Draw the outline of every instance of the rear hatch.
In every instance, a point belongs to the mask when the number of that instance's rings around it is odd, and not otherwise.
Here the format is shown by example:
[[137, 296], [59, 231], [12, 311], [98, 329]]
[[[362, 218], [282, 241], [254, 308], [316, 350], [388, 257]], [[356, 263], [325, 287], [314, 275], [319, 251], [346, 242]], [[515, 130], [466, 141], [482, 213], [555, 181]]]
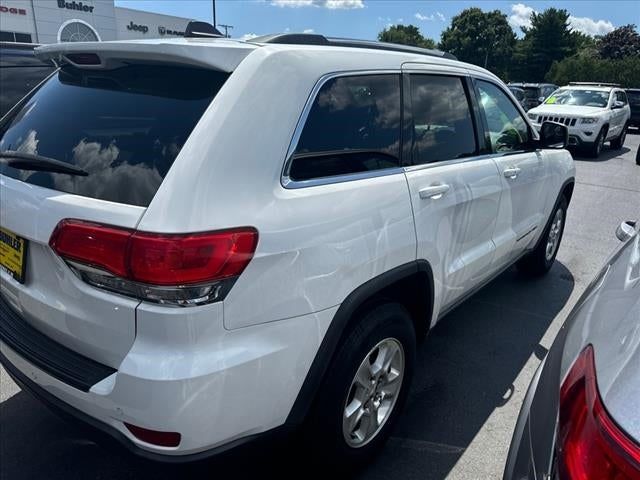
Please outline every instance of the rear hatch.
[[[170, 65], [155, 62], [151, 64], [109, 59], [109, 63], [117, 68], [85, 68], [67, 63], [0, 122], [0, 278], [0, 295], [26, 322], [57, 342], [100, 363], [117, 368], [134, 341], [137, 299], [94, 288], [81, 280], [49, 245], [52, 232], [62, 219], [76, 219], [130, 229], [134, 229], [196, 124], [228, 77], [228, 72], [180, 63], [172, 56]], [[91, 63], [98, 57], [86, 55], [75, 60]], [[61, 173], [58, 161], [76, 171]], [[141, 44], [133, 44], [133, 50], [139, 55]], [[127, 49], [119, 44], [119, 56]], [[153, 49], [156, 55], [162, 48]]]

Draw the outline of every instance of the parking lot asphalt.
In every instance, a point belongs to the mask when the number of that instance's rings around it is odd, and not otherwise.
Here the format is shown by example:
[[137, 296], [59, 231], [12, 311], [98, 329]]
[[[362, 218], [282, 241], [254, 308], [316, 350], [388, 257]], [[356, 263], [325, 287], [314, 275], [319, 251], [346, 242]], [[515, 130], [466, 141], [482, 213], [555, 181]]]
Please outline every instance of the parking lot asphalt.
[[[359, 480], [390, 479], [496, 479], [501, 477], [513, 429], [529, 381], [574, 303], [611, 252], [619, 245], [614, 232], [620, 221], [640, 219], [640, 166], [635, 166], [635, 157], [640, 141], [640, 133], [636, 130], [628, 135], [625, 147], [620, 151], [605, 150], [597, 161], [576, 156], [576, 185], [557, 262], [547, 276], [535, 280], [525, 279], [510, 269], [442, 320], [419, 347], [416, 374], [406, 409], [392, 437], [377, 459], [356, 476]], [[104, 448], [86, 439], [82, 432], [62, 421], [13, 383], [4, 370], [0, 369], [0, 478], [9, 480], [40, 479], [142, 479], [185, 478], [260, 478], [308, 477], [311, 473], [291, 458], [289, 445], [281, 444], [264, 450], [239, 452], [227, 458], [191, 467], [169, 467], [139, 462], [120, 452]]]

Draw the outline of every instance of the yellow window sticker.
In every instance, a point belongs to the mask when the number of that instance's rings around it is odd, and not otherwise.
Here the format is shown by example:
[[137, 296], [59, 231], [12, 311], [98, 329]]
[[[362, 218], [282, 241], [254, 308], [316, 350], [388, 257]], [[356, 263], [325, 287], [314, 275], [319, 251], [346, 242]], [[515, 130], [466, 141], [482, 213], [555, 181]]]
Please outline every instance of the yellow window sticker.
[[556, 102], [556, 97], [554, 96], [550, 96], [545, 102], [545, 104], [555, 104]]

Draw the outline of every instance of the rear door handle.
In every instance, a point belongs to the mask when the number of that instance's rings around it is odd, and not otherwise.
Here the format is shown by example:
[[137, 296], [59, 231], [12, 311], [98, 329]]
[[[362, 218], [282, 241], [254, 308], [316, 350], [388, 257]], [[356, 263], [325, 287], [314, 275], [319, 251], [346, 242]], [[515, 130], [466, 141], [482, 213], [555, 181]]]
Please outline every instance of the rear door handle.
[[508, 167], [510, 168], [506, 168], [503, 172], [503, 174], [506, 178], [510, 178], [512, 179], [516, 178], [519, 173], [520, 173], [521, 169], [517, 167]]
[[432, 185], [428, 187], [423, 188], [419, 190], [419, 195], [421, 199], [432, 199], [436, 200], [442, 198], [443, 195], [449, 191], [450, 186], [446, 184], [435, 184], [437, 185]]

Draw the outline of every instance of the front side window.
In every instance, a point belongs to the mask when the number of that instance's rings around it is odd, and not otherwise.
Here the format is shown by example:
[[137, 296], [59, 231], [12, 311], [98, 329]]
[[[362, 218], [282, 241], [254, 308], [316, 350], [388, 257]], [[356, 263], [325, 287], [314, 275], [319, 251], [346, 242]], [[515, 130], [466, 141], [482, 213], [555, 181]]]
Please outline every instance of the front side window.
[[473, 123], [467, 98], [461, 78], [457, 77], [411, 74], [411, 95], [413, 126], [412, 157], [415, 164], [421, 164], [467, 157], [476, 154], [476, 143]]
[[292, 158], [288, 174], [292, 180], [304, 180], [365, 172], [396, 167], [400, 166], [400, 76], [395, 74], [381, 74], [339, 77], [328, 80], [320, 89], [311, 108]]
[[627, 103], [627, 98], [625, 93], [621, 91], [617, 91], [619, 92], [616, 92], [616, 100], [622, 102], [625, 106]]
[[530, 136], [527, 124], [515, 106], [503, 91], [493, 84], [485, 81], [478, 81], [477, 85], [481, 110], [484, 116], [493, 153], [506, 152], [522, 150], [528, 146], [530, 141]]

